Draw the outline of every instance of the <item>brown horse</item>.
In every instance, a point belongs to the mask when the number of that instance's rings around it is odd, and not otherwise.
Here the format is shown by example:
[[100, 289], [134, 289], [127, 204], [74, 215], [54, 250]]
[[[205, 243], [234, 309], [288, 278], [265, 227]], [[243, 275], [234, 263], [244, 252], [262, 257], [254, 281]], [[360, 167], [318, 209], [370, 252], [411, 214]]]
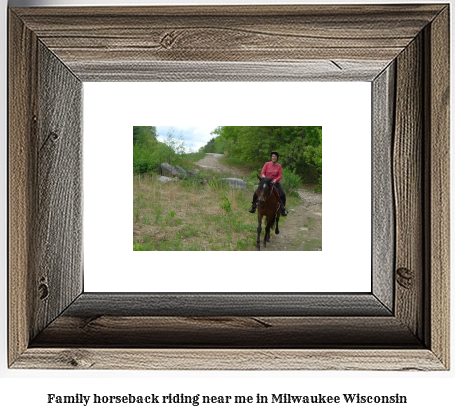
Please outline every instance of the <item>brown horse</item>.
[[258, 175], [260, 182], [256, 191], [258, 198], [258, 217], [257, 240], [256, 250], [260, 251], [260, 237], [262, 229], [261, 224], [264, 216], [266, 220], [265, 236], [263, 242], [263, 246], [266, 247], [266, 243], [270, 241], [270, 230], [275, 224], [275, 234], [279, 234], [279, 229], [278, 224], [281, 213], [278, 199], [273, 189], [272, 178], [262, 178]]

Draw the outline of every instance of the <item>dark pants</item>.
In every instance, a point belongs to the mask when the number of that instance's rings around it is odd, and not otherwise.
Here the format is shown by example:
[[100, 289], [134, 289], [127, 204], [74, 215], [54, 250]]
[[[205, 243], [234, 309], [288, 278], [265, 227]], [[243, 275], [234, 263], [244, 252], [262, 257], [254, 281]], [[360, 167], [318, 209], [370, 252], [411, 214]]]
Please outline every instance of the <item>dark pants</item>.
[[[280, 193], [281, 197], [282, 206], [285, 206], [286, 204], [286, 196], [284, 191], [280, 183], [274, 183], [275, 187], [277, 188]], [[257, 202], [258, 196], [255, 191], [253, 198], [253, 202], [251, 203], [256, 204]]]

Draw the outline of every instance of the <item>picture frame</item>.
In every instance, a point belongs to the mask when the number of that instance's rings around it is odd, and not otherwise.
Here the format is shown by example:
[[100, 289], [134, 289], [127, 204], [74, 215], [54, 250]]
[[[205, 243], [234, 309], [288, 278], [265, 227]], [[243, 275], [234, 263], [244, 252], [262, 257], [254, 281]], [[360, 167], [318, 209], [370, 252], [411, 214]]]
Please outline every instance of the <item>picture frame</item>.
[[[328, 370], [448, 370], [450, 366], [449, 339], [449, 4], [402, 5], [191, 6], [187, 7], [50, 7], [9, 9], [8, 172], [9, 215], [8, 304], [8, 364], [13, 369], [93, 369]], [[84, 293], [83, 281], [82, 188], [82, 82], [119, 80], [176, 82], [277, 81], [367, 81], [372, 83], [372, 189], [372, 269], [364, 271], [372, 278], [372, 292], [347, 294], [289, 293], [150, 293], [132, 294]]]

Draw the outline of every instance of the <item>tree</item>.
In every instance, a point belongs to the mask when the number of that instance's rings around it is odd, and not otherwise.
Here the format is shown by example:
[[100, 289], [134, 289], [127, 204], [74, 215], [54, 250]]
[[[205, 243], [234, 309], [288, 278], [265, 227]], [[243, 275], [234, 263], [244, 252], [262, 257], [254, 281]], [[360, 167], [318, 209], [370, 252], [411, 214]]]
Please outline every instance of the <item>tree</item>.
[[133, 145], [150, 145], [157, 142], [157, 132], [155, 126], [133, 126]]
[[209, 153], [216, 153], [215, 144], [215, 138], [212, 138], [206, 145], [202, 147], [204, 152]]
[[182, 135], [179, 139], [174, 137], [174, 129], [169, 129], [167, 136], [162, 143], [157, 143], [159, 144], [158, 151], [158, 156], [166, 161], [167, 163], [172, 164], [179, 158], [179, 156], [185, 153], [186, 149]]
[[159, 143], [156, 137], [157, 136], [156, 127], [152, 126], [133, 126], [133, 172], [136, 174], [141, 174], [149, 172], [156, 169], [157, 161], [155, 156], [156, 148]]
[[226, 152], [230, 158], [234, 158], [241, 162], [248, 163], [253, 165], [262, 164], [269, 159], [271, 150], [279, 151], [281, 165], [286, 168], [301, 176], [307, 182], [314, 183], [320, 181], [322, 174], [322, 127], [318, 126], [221, 126], [214, 131], [215, 136], [214, 145], [216, 152]]

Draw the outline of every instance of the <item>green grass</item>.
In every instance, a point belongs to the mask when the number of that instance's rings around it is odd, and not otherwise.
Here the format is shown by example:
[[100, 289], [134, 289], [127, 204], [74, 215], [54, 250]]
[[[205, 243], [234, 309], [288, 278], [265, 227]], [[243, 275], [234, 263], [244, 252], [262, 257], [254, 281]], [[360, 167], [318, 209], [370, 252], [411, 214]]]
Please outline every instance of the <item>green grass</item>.
[[322, 250], [322, 241], [319, 239], [312, 239], [305, 241], [305, 242], [303, 250], [306, 251], [313, 251]]
[[[226, 175], [203, 170], [197, 176], [189, 177], [185, 180], [162, 183], [152, 174], [133, 175], [133, 250], [138, 251], [248, 251], [255, 250], [256, 243], [257, 215], [252, 215], [247, 211], [250, 207], [253, 194], [253, 186], [258, 182], [251, 172], [245, 171], [244, 179], [248, 184], [247, 190], [233, 189], [226, 182], [219, 180]], [[287, 209], [298, 205], [300, 201], [298, 197], [288, 196]], [[195, 166], [183, 166], [189, 170]], [[189, 155], [196, 158], [199, 154]], [[286, 222], [286, 217], [281, 218]]]
[[133, 221], [133, 250], [140, 251], [156, 250], [160, 251], [203, 250], [211, 251], [230, 250], [254, 250], [256, 237], [257, 217], [248, 213], [253, 191], [234, 189], [220, 181], [218, 175], [209, 178], [207, 184], [201, 184], [196, 180], [181, 181], [162, 184], [154, 176], [147, 175], [143, 176], [134, 176]]
[[314, 218], [310, 217], [307, 217], [305, 221], [303, 226], [309, 229], [310, 230], [312, 230], [314, 226]]

